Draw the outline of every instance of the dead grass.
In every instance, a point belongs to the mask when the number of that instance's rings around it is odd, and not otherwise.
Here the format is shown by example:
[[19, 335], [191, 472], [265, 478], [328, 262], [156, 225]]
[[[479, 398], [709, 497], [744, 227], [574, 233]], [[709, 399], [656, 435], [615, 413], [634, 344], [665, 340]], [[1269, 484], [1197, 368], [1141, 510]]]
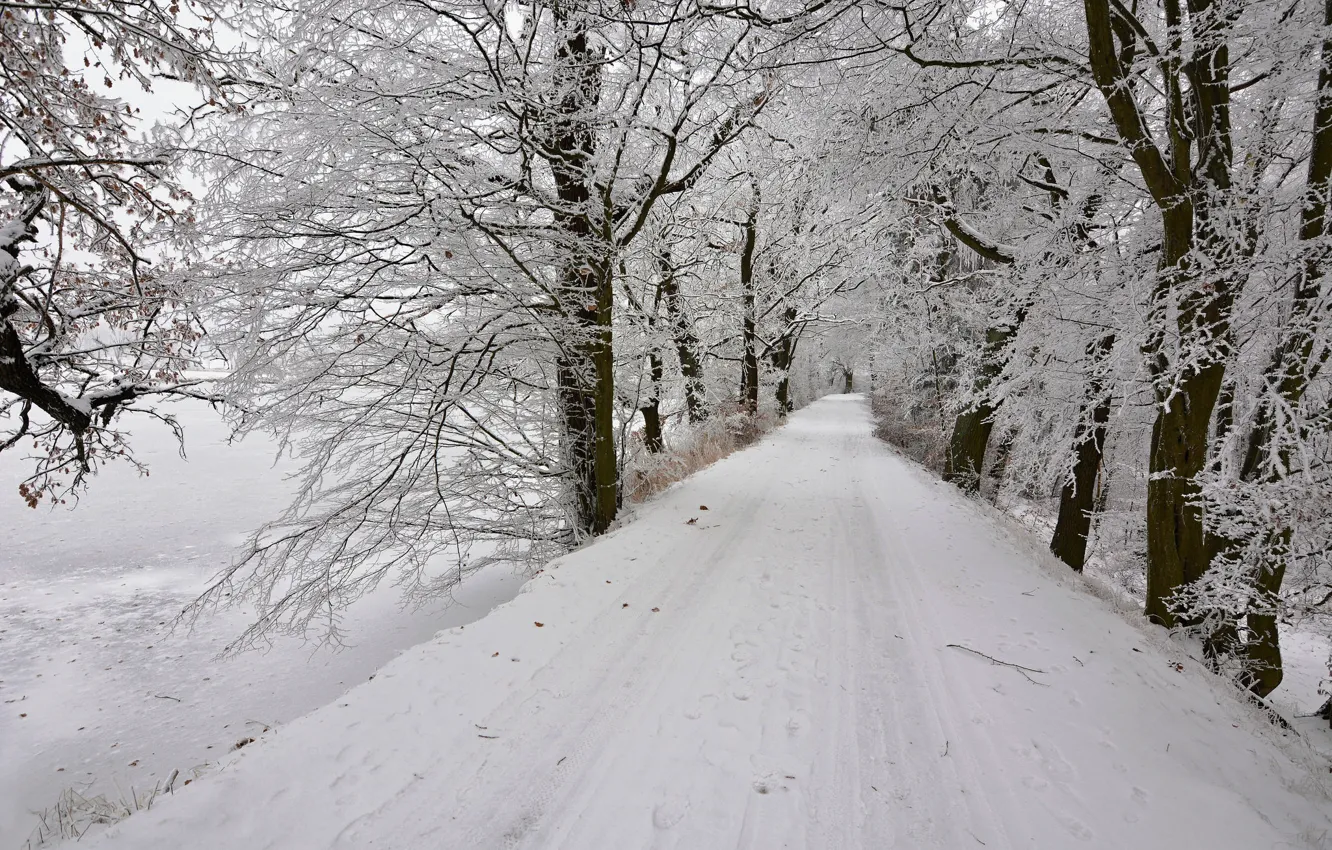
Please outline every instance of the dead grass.
[[667, 451], [655, 455], [638, 446], [629, 459], [629, 468], [626, 473], [627, 497], [631, 503], [640, 503], [663, 491], [673, 484], [755, 442], [780, 421], [775, 415], [765, 413], [753, 418], [739, 409], [716, 412], [712, 418], [698, 425], [678, 428], [667, 435]]
[[946, 448], [946, 441], [937, 416], [926, 414], [907, 405], [907, 399], [886, 394], [876, 394], [871, 397], [871, 406], [874, 418], [876, 436], [896, 448], [903, 454], [937, 473], [942, 473]]
[[[179, 771], [174, 771], [166, 782], [159, 781], [151, 789], [136, 789], [131, 787], [128, 793], [113, 799], [105, 795], [86, 796], [72, 788], [65, 789], [53, 806], [39, 813], [39, 823], [25, 843], [25, 850], [48, 846], [69, 839], [79, 840], [93, 828], [114, 824], [140, 811], [149, 811], [159, 797], [173, 793], [179, 776]], [[183, 784], [189, 784], [193, 779], [186, 779]], [[196, 778], [200, 769], [195, 769]]]

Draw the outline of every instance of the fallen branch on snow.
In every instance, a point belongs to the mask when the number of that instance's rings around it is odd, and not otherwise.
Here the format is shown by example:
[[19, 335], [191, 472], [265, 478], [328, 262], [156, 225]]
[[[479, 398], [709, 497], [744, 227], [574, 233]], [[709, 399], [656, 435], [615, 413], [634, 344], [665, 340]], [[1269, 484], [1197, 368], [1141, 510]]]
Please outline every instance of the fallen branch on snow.
[[1029, 673], [1046, 674], [1047, 671], [1042, 670], [1008, 662], [997, 659], [987, 654], [962, 645], [949, 643], [945, 646], [969, 652], [986, 659], [994, 664], [1012, 668], [1018, 670], [1030, 683], [1038, 685], [1049, 686], [1030, 677]]

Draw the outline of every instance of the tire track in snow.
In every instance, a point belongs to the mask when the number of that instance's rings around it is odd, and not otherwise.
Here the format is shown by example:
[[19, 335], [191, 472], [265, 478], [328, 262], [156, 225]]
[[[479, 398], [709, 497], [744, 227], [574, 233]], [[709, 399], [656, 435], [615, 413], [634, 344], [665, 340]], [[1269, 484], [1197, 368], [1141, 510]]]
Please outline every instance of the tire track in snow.
[[[595, 652], [578, 654], [591, 665], [576, 664], [576, 678], [571, 679], [570, 657], [563, 655], [531, 675], [534, 686], [546, 678], [559, 681], [564, 691], [598, 694], [604, 701], [575, 728], [555, 728], [541, 719], [539, 705], [522, 710], [535, 698], [518, 692], [480, 723], [493, 730], [505, 730], [505, 749], [528, 752], [534, 766], [562, 761], [550, 774], [503, 796], [501, 809], [466, 806], [452, 813], [466, 837], [463, 846], [482, 846], [494, 836], [497, 824], [504, 825], [504, 846], [560, 846], [560, 835], [578, 827], [580, 813], [594, 805], [606, 776], [619, 766], [621, 750], [607, 742], [624, 736], [623, 730], [642, 731], [641, 718], [629, 719], [658, 705], [671, 677], [651, 673], [662, 660], [660, 633], [673, 634], [681, 646], [709, 646], [713, 642], [697, 635], [725, 619], [702, 617], [700, 610], [716, 592], [723, 569], [734, 570], [736, 548], [744, 542], [758, 516], [768, 489], [744, 482], [724, 499], [712, 498], [706, 527], [689, 530], [701, 535], [720, 527], [722, 536], [702, 536], [683, 553], [669, 549], [639, 573], [622, 598], [633, 598], [631, 615], [608, 625], [602, 620], [570, 638], [569, 643]], [[649, 606], [663, 609], [639, 627], [640, 608]], [[474, 788], [488, 783], [484, 764], [474, 775]], [[687, 662], [682, 669], [696, 671], [697, 665]], [[495, 798], [476, 795], [493, 806]], [[617, 648], [613, 654], [603, 651], [609, 645]], [[547, 811], [552, 819], [540, 823]]]

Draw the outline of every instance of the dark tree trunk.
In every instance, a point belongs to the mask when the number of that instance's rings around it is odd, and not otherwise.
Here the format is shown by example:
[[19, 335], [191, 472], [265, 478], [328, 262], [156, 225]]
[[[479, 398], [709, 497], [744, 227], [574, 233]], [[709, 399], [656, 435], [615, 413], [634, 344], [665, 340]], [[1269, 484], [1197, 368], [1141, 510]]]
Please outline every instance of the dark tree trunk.
[[1205, 539], [1199, 487], [1195, 479], [1205, 465], [1212, 408], [1219, 390], [1224, 367], [1217, 363], [1181, 380], [1178, 395], [1169, 401], [1158, 415], [1152, 433], [1147, 502], [1147, 616], [1155, 622], [1170, 627], [1176, 626], [1176, 618], [1167, 601], [1180, 587], [1201, 577], [1209, 565], [1209, 550]]
[[646, 404], [640, 408], [644, 421], [644, 446], [650, 453], [658, 453], [664, 451], [664, 441], [662, 432], [660, 412], [660, 388], [664, 373], [663, 363], [660, 355], [655, 350], [649, 353], [651, 390]]
[[789, 306], [783, 312], [785, 328], [775, 344], [772, 353], [772, 364], [779, 377], [776, 388], [775, 397], [779, 415], [785, 416], [793, 410], [793, 401], [790, 391], [790, 370], [793, 363], [797, 339], [795, 320], [798, 314], [796, 308]]
[[1025, 308], [1019, 310], [1012, 323], [995, 326], [987, 330], [981, 367], [972, 388], [972, 395], [977, 401], [957, 416], [945, 457], [944, 480], [954, 483], [968, 493], [978, 492], [995, 413], [999, 408], [989, 400], [987, 392], [989, 385], [1003, 370], [1006, 349], [1020, 327], [1026, 313]]
[[595, 133], [585, 118], [600, 99], [600, 66], [585, 29], [563, 6], [552, 10], [561, 39], [557, 48], [556, 78], [563, 95], [553, 118], [553, 139], [558, 154], [550, 157], [559, 204], [554, 221], [565, 237], [567, 255], [560, 276], [559, 301], [572, 326], [559, 355], [556, 369], [563, 420], [566, 458], [574, 491], [575, 524], [579, 533], [602, 534], [614, 520], [619, 506], [618, 464], [615, 448], [613, 342], [612, 333], [613, 277], [608, 250], [598, 250], [598, 238], [592, 223], [590, 162], [595, 151]]
[[957, 416], [954, 425], [945, 459], [943, 479], [955, 484], [965, 492], [972, 493], [979, 491], [981, 474], [993, 425], [993, 416], [998, 410], [985, 401], [973, 406]]
[[[1168, 154], [1156, 145], [1135, 96], [1133, 81], [1137, 42], [1121, 5], [1112, 14], [1110, 0], [1084, 0], [1091, 70], [1123, 145], [1131, 154], [1161, 216], [1162, 247], [1152, 322], [1156, 327], [1143, 348], [1154, 377], [1162, 377], [1167, 367], [1163, 342], [1167, 310], [1174, 309], [1177, 334], [1184, 343], [1215, 347], [1229, 338], [1233, 239], [1223, 232], [1209, 230], [1211, 198], [1225, 202], [1230, 189], [1231, 147], [1229, 96], [1228, 16], [1216, 13], [1211, 0], [1191, 0], [1186, 20], [1179, 0], [1163, 0], [1167, 27], [1193, 48], [1172, 49], [1162, 62]], [[1178, 622], [1169, 600], [1180, 587], [1199, 578], [1208, 567], [1210, 550], [1205, 537], [1197, 476], [1206, 464], [1210, 425], [1225, 371], [1220, 351], [1213, 359], [1183, 372], [1158, 399], [1158, 414], [1152, 431], [1147, 502], [1147, 616], [1154, 622], [1173, 628]], [[1195, 255], [1200, 249], [1221, 272], [1204, 280]], [[1187, 99], [1182, 79], [1188, 77]]]
[[777, 405], [779, 415], [784, 416], [793, 411], [793, 402], [790, 392], [790, 381], [789, 374], [783, 374], [778, 381], [775, 392], [775, 398]]
[[1092, 348], [1092, 377], [1089, 383], [1087, 399], [1092, 408], [1089, 412], [1084, 405], [1082, 430], [1074, 444], [1074, 465], [1071, 476], [1061, 488], [1058, 517], [1050, 546], [1052, 552], [1074, 570], [1081, 572], [1085, 563], [1087, 540], [1095, 507], [1095, 484], [1102, 461], [1111, 401], [1098, 372], [1100, 361], [1110, 353], [1115, 340], [1114, 335], [1106, 335]]
[[752, 416], [757, 414], [759, 394], [759, 372], [757, 328], [757, 308], [754, 275], [754, 258], [757, 236], [757, 220], [759, 208], [759, 191], [757, 180], [751, 177], [752, 195], [751, 205], [742, 228], [742, 250], [740, 260], [740, 277], [743, 301], [743, 349], [741, 387], [741, 399], [744, 409]]
[[666, 309], [684, 382], [684, 390], [687, 415], [692, 423], [702, 422], [706, 417], [704, 376], [700, 358], [697, 352], [698, 342], [683, 304], [678, 281], [668, 253], [662, 252], [657, 256], [661, 277], [659, 286]]

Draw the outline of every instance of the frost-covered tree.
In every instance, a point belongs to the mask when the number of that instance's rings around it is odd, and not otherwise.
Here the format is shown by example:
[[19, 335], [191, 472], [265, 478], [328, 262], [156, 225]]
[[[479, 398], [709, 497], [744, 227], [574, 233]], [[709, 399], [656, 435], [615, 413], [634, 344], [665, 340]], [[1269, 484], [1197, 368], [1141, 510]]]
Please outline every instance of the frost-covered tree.
[[[1321, 529], [1330, 504], [1321, 496], [1323, 343], [1326, 319], [1322, 263], [1326, 188], [1323, 45], [1327, 9], [1309, 2], [1280, 7], [1223, 0], [1135, 5], [1089, 0], [999, 7], [953, 2], [906, 4], [883, 66], [900, 85], [876, 92], [874, 142], [914, 184], [891, 194], [920, 199], [914, 221], [904, 217], [898, 241], [919, 261], [888, 303], [898, 307], [914, 288], [936, 296], [929, 311], [949, 317], [943, 339], [919, 337], [939, 367], [920, 387], [970, 386], [970, 393], [938, 394], [938, 408], [957, 414], [949, 462], [975, 481], [991, 465], [1016, 495], [1053, 499], [1058, 513], [1051, 547], [1074, 567], [1082, 564], [1111, 472], [1126, 503], [1146, 506], [1129, 524], [1146, 534], [1142, 557], [1146, 611], [1155, 622], [1198, 630], [1219, 665], [1238, 660], [1245, 680], [1261, 695], [1281, 680], [1277, 620], [1283, 616], [1324, 617], [1328, 598]], [[958, 263], [959, 252], [992, 264]]]
[[[272, 428], [305, 462], [302, 493], [287, 515], [257, 536], [249, 552], [211, 591], [215, 599], [227, 588], [260, 598], [262, 618], [251, 636], [273, 627], [304, 630], [393, 572], [411, 593], [431, 593], [491, 558], [534, 558], [609, 527], [620, 507], [624, 440], [642, 402], [616, 379], [650, 361], [638, 347], [620, 357], [616, 333], [642, 334], [622, 317], [636, 310], [625, 287], [677, 262], [669, 231], [654, 225], [659, 209], [695, 189], [723, 153], [754, 124], [781, 83], [782, 44], [769, 44], [745, 17], [691, 3], [459, 3], [441, 7], [334, 0], [296, 6], [273, 33], [272, 62], [246, 116], [220, 124], [217, 143], [238, 165], [225, 174], [206, 225], [224, 251], [210, 281], [227, 322], [218, 330], [239, 364], [226, 388], [245, 411], [242, 428]], [[680, 305], [667, 286], [653, 302], [668, 315]], [[446, 555], [451, 569], [431, 572], [436, 555]]]
[[30, 2], [14, 0], [0, 6], [0, 451], [33, 450], [33, 472], [20, 489], [30, 504], [63, 497], [104, 461], [133, 455], [116, 421], [128, 410], [166, 418], [151, 402], [158, 397], [202, 392], [186, 375], [203, 332], [191, 283], [177, 269], [193, 217], [190, 194], [180, 181], [181, 142], [177, 133], [146, 127], [135, 104], [162, 83], [188, 102], [221, 102], [240, 55], [220, 48], [214, 35], [230, 13], [212, 2]]

